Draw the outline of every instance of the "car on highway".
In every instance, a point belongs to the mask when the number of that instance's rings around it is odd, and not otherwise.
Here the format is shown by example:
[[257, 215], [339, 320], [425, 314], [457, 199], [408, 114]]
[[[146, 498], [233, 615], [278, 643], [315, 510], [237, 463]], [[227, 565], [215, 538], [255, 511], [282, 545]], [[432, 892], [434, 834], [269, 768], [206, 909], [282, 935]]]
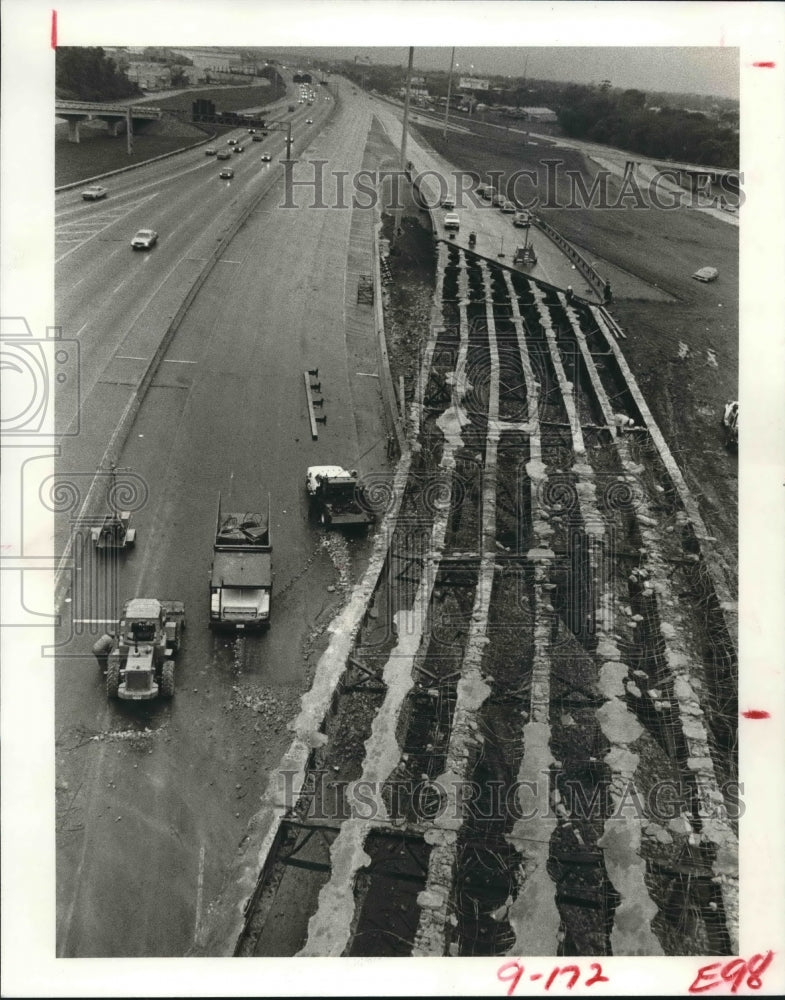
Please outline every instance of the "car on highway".
[[521, 211], [517, 211], [512, 221], [514, 226], [519, 227], [531, 226], [531, 213], [525, 209]]
[[702, 282], [711, 282], [717, 279], [718, 275], [718, 268], [707, 266], [701, 268], [692, 275], [693, 278]]
[[234, 171], [230, 168], [224, 168], [220, 171], [219, 178], [222, 179], [232, 179], [234, 176]]
[[207, 147], [205, 150], [205, 155], [208, 156], [214, 156], [217, 154], [217, 150], [213, 147]]
[[238, 144], [233, 149], [233, 153], [236, 153], [235, 154], [244, 152], [244, 148], [243, 146]]
[[227, 145], [228, 145], [232, 146], [237, 145], [238, 140], [234, 138], [231, 138], [227, 140]]
[[252, 135], [255, 134], [256, 130], [255, 128], [248, 128], [247, 132]]
[[271, 155], [268, 153], [264, 153], [261, 157], [261, 161], [264, 162], [271, 162]]
[[444, 224], [445, 229], [453, 229], [458, 230], [460, 227], [460, 222], [459, 215], [454, 212], [449, 212], [445, 215]]
[[156, 243], [158, 239], [158, 233], [150, 229], [139, 229], [131, 241], [131, 245], [134, 250], [141, 249], [151, 249]]
[[313, 119], [309, 118], [305, 120], [306, 125], [307, 124], [313, 124]]
[[263, 136], [259, 134], [254, 134], [252, 137], [252, 141], [255, 142], [262, 142], [263, 140]]
[[231, 158], [231, 151], [227, 150], [222, 150], [217, 153], [217, 160], [227, 160]]
[[451, 195], [447, 195], [442, 199], [441, 204], [442, 208], [447, 210], [451, 210], [455, 209], [456, 203], [455, 198]]
[[478, 188], [478, 192], [484, 200], [492, 201], [496, 192], [494, 186], [487, 186]]
[[508, 199], [504, 199], [500, 206], [501, 212], [507, 214], [511, 214], [516, 211], [516, 207], [514, 203]]
[[82, 191], [82, 197], [84, 200], [91, 201], [99, 200], [107, 196], [107, 189], [99, 185], [92, 185]]
[[493, 207], [501, 207], [506, 199], [504, 195], [498, 192], [493, 194], [491, 200]]

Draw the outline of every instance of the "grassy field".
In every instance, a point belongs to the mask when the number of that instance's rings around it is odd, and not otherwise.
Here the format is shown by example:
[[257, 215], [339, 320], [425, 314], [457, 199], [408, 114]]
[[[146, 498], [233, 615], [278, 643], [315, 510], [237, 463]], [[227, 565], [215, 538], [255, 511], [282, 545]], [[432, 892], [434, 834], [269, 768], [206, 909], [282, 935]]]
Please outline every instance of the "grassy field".
[[191, 90], [161, 99], [150, 98], [150, 100], [139, 103], [170, 110], [191, 110], [192, 103], [197, 100], [208, 100], [214, 102], [218, 111], [233, 111], [264, 105], [275, 99], [270, 83], [266, 80], [262, 83], [250, 86], [230, 87], [208, 87]]
[[188, 137], [169, 135], [134, 136], [132, 156], [127, 153], [125, 136], [114, 138], [105, 133], [86, 135], [86, 129], [79, 144], [73, 144], [64, 139], [56, 138], [55, 151], [55, 187], [73, 183], [134, 164], [143, 162], [172, 151], [195, 144], [205, 139], [209, 133], [196, 132]]
[[[602, 274], [605, 261], [630, 276], [629, 286], [642, 289], [627, 296], [617, 285], [611, 310], [628, 335], [623, 349], [657, 421], [698, 500], [710, 530], [722, 540], [721, 550], [728, 558], [729, 577], [735, 578], [737, 555], [737, 458], [725, 449], [720, 423], [724, 403], [738, 397], [739, 277], [739, 228], [690, 209], [614, 208], [541, 208], [540, 214], [594, 262]], [[547, 195], [543, 159], [563, 159], [565, 168], [579, 169], [588, 181], [597, 169], [575, 150], [524, 144], [523, 137], [476, 123], [476, 134], [451, 134], [446, 142], [440, 128], [417, 127], [431, 146], [461, 169], [477, 171], [483, 176], [490, 170], [503, 171], [502, 185], [518, 169], [537, 171], [537, 192], [543, 200]], [[692, 273], [706, 264], [719, 268], [719, 280], [704, 285], [691, 278]], [[570, 201], [563, 185], [556, 200]], [[518, 191], [531, 195], [532, 185]]]

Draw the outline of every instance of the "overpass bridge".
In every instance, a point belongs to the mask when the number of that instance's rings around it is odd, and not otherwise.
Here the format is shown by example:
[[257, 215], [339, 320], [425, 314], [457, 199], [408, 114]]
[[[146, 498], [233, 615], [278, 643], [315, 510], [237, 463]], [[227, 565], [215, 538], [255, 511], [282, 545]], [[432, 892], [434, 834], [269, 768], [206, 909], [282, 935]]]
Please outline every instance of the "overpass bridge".
[[132, 132], [138, 131], [140, 126], [147, 122], [161, 119], [163, 115], [162, 109], [139, 105], [111, 104], [99, 102], [91, 102], [55, 100], [55, 116], [67, 120], [69, 127], [69, 141], [76, 143], [80, 141], [79, 128], [80, 122], [97, 119], [105, 121], [115, 136], [122, 131], [123, 122], [127, 129], [130, 121]]

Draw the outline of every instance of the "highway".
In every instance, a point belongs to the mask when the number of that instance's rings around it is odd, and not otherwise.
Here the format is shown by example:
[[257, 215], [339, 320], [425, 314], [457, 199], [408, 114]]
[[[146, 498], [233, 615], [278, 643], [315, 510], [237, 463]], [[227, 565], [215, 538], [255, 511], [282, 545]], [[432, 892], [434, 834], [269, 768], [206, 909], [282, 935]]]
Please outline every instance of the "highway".
[[[232, 156], [233, 181], [218, 180], [222, 165], [201, 149], [106, 180], [107, 201], [83, 203], [78, 189], [57, 196], [57, 320], [65, 336], [79, 339], [82, 359], [81, 433], [63, 437], [59, 476], [93, 472], [132, 389], [213, 248], [251, 198], [268, 191], [205, 281], [173, 338], [118, 462], [147, 485], [147, 501], [134, 513], [137, 546], [114, 562], [88, 563], [66, 609], [56, 674], [57, 838], [57, 951], [60, 956], [174, 956], [188, 953], [274, 765], [291, 738], [285, 728], [309, 682], [310, 656], [342, 596], [336, 583], [361, 569], [368, 542], [331, 537], [308, 522], [303, 487], [308, 464], [338, 463], [372, 472], [385, 466], [385, 438], [377, 381], [354, 375], [375, 370], [375, 343], [349, 343], [345, 336], [346, 305], [356, 297], [347, 255], [353, 250], [351, 210], [283, 209], [283, 133], [271, 132], [263, 143], [245, 142], [245, 152]], [[134, 595], [184, 600], [188, 625], [178, 661], [176, 694], [172, 703], [107, 703], [103, 679], [89, 650], [121, 602]], [[274, 578], [271, 630], [239, 639], [207, 629], [207, 582], [219, 489], [226, 508], [259, 509], [271, 500]], [[307, 138], [331, 166], [353, 172], [360, 167], [371, 117], [367, 110], [320, 100], [292, 114], [294, 142]], [[327, 422], [311, 440], [301, 373], [318, 366]], [[129, 239], [141, 226], [157, 229], [160, 243], [148, 253], [132, 252]], [[373, 210], [359, 221], [369, 248]], [[56, 523], [61, 540], [69, 527], [64, 515]], [[310, 177], [309, 164], [297, 165], [294, 176]], [[260, 163], [263, 150], [273, 153], [272, 163]], [[61, 428], [76, 415], [60, 412]]]
[[[661, 688], [656, 637], [668, 638], [668, 661], [677, 673], [667, 702], [672, 724], [692, 739], [690, 759], [658, 763], [657, 778], [686, 766], [705, 803], [718, 802], [718, 781], [735, 767], [732, 748], [714, 771], [698, 698], [688, 684], [694, 644], [714, 635], [703, 602], [671, 614], [671, 565], [687, 566], [675, 587], [687, 594], [693, 558], [716, 584], [708, 533], [599, 307], [535, 282], [540, 276], [565, 289], [575, 270], [553, 246], [542, 254], [539, 275], [516, 274], [494, 260], [496, 243], [517, 232], [497, 209], [468, 208], [457, 239], [445, 239], [441, 209], [434, 212], [441, 319], [431, 323], [418, 393], [409, 417], [423, 432], [398, 466], [396, 501], [418, 511], [417, 489], [432, 516], [430, 549], [411, 560], [405, 516], [395, 530], [406, 572], [382, 571], [384, 545], [325, 532], [308, 520], [303, 478], [308, 464], [340, 464], [368, 474], [390, 471], [373, 306], [358, 303], [361, 278], [372, 273], [377, 209], [339, 204], [336, 180], [394, 164], [401, 126], [395, 109], [344, 90], [343, 100], [300, 107], [293, 117], [295, 205], [287, 208], [280, 132], [231, 157], [235, 178], [221, 182], [218, 163], [201, 148], [111, 179], [108, 201], [83, 206], [76, 191], [57, 198], [57, 323], [81, 344], [80, 415], [60, 410], [61, 441], [60, 476], [93, 476], [152, 359], [161, 360], [117, 457], [120, 473], [137, 481], [136, 548], [110, 560], [75, 546], [76, 581], [66, 604], [56, 676], [57, 836], [57, 954], [62, 957], [229, 955], [252, 887], [244, 954], [387, 954], [355, 919], [386, 928], [398, 909], [418, 918], [396, 942], [408, 954], [444, 954], [453, 932], [444, 886], [465, 891], [453, 837], [427, 836], [414, 878], [433, 902], [421, 915], [409, 890], [368, 892], [369, 910], [355, 913], [357, 876], [372, 829], [347, 823], [335, 853], [352, 865], [307, 856], [293, 878], [276, 896], [296, 833], [281, 822], [285, 851], [265, 863], [284, 807], [270, 775], [291, 764], [292, 785], [323, 767], [333, 785], [363, 776], [382, 783], [393, 774], [487, 779], [498, 749], [498, 774], [533, 776], [549, 758], [550, 685], [578, 711], [597, 683], [597, 716], [581, 716], [581, 739], [560, 734], [570, 715], [553, 716], [553, 740], [601, 748], [632, 744], [644, 729], [625, 695], [626, 662], [643, 664]], [[131, 596], [182, 600], [188, 620], [173, 702], [110, 703], [89, 648]], [[550, 824], [507, 830], [485, 859], [500, 869], [479, 952], [472, 914], [460, 926], [468, 954], [557, 953], [560, 918], [554, 901], [546, 914]], [[219, 490], [226, 510], [263, 510], [270, 497], [274, 576], [271, 630], [237, 637], [207, 629], [207, 583]], [[606, 580], [572, 554], [561, 569], [552, 552], [569, 553], [560, 506], [544, 511], [548, 481], [563, 485], [565, 453], [583, 543], [618, 530], [630, 545]], [[599, 853], [601, 888], [635, 879], [635, 891], [620, 894], [616, 933], [622, 934], [645, 888], [638, 832]], [[612, 406], [636, 414], [662, 465], [639, 504], [616, 508], [608, 498], [643, 469], [638, 441], [620, 434]], [[516, 580], [494, 572], [501, 553], [509, 554], [524, 516], [520, 560], [529, 560], [525, 623], [501, 617], [511, 631], [508, 646], [488, 624], [518, 592]], [[496, 914], [521, 866], [504, 854], [510, 835], [540, 853], [501, 937]], [[666, 474], [695, 536], [692, 548], [671, 536], [658, 478]], [[390, 613], [395, 643], [380, 686], [346, 697], [374, 674], [375, 633]], [[711, 901], [728, 913], [728, 934], [712, 946], [732, 955], [736, 889], [733, 870]], [[445, 613], [466, 648], [453, 660], [425, 641]], [[615, 953], [659, 954], [660, 942], [638, 919]], [[326, 420], [312, 440], [302, 379], [312, 369]], [[413, 138], [407, 150], [417, 170], [448, 171], [450, 165]], [[532, 497], [509, 504], [510, 477], [524, 455]], [[736, 663], [730, 626], [711, 654], [731, 678]], [[140, 226], [157, 229], [161, 241], [148, 253], [133, 253], [129, 239]], [[312, 181], [317, 160], [325, 163], [324, 207], [314, 207]], [[428, 501], [431, 474], [449, 482], [449, 503]], [[721, 806], [714, 805], [718, 843], [736, 849]], [[58, 511], [55, 530], [64, 542], [78, 505]], [[532, 682], [527, 710], [513, 717], [507, 703]], [[599, 613], [629, 600], [632, 624]], [[314, 824], [324, 831], [341, 828], [337, 806]], [[576, 955], [611, 948], [589, 934]], [[465, 249], [472, 228], [491, 261]], [[623, 559], [647, 561], [640, 584]], [[417, 690], [421, 651], [428, 697]], [[732, 605], [720, 588], [711, 597], [723, 609]], [[618, 370], [594, 364], [616, 353]], [[339, 691], [351, 668], [364, 676]], [[405, 836], [422, 838], [421, 816]], [[605, 765], [621, 778], [611, 751]], [[596, 933], [609, 934], [604, 914]]]

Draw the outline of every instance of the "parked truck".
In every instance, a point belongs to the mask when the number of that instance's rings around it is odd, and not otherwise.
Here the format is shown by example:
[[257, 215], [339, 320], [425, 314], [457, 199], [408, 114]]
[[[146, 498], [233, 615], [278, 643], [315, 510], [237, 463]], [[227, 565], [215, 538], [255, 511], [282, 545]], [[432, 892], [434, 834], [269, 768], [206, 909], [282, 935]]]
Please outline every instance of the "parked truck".
[[172, 697], [174, 693], [174, 658], [179, 649], [185, 622], [184, 605], [178, 601], [163, 601], [152, 598], [135, 598], [126, 602], [115, 631], [102, 636], [94, 645], [93, 651], [101, 667], [105, 670], [107, 697], [125, 700], [148, 700], [159, 696]]
[[372, 515], [364, 501], [363, 492], [358, 483], [358, 475], [356, 470], [348, 471], [338, 466], [316, 466], [307, 468], [306, 483], [306, 490], [313, 512], [323, 526], [352, 527], [367, 527], [373, 520]]
[[237, 629], [265, 627], [269, 625], [272, 583], [272, 547], [270, 529], [270, 502], [266, 514], [258, 512], [223, 513], [219, 493], [213, 560], [210, 575], [210, 625], [214, 627], [231, 627]]

